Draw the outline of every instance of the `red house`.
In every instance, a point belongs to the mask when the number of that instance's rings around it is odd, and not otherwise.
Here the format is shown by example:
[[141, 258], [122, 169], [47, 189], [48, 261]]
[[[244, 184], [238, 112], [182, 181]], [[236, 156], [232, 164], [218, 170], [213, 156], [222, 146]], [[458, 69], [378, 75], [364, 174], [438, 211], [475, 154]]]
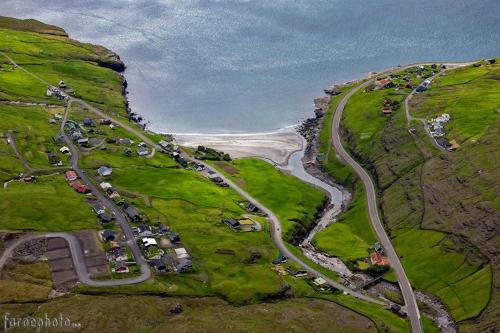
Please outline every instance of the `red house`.
[[374, 253], [371, 253], [370, 257], [372, 265], [377, 265], [384, 266], [389, 265], [389, 261], [386, 257], [382, 257], [382, 255], [381, 254], [377, 252], [372, 252]]
[[68, 182], [69, 181], [74, 181], [78, 178], [76, 172], [72, 170], [68, 170], [70, 171], [66, 171], [65, 176]]

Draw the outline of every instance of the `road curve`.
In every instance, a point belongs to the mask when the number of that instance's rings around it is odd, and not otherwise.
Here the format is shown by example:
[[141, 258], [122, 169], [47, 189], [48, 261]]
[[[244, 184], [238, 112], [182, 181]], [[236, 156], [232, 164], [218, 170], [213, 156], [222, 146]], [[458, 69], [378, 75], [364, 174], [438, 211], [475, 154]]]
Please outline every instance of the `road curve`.
[[[255, 199], [249, 194], [234, 183], [211, 166], [196, 159], [183, 152], [182, 156], [184, 159], [204, 165], [207, 169], [215, 172], [234, 190], [250, 202], [267, 214], [271, 224], [271, 236], [273, 241], [279, 250], [289, 259], [295, 262], [304, 268], [311, 276], [324, 278], [328, 284], [353, 296], [359, 299], [386, 306], [389, 304], [356, 291], [350, 289], [328, 277], [310, 266], [290, 251], [286, 246], [282, 238], [282, 230], [280, 222], [274, 213]], [[96, 114], [104, 118], [110, 119], [113, 123], [125, 129], [141, 139], [144, 142], [159, 151], [164, 149], [154, 142], [138, 130], [122, 122], [111, 117], [107, 114], [87, 103], [81, 100], [74, 99]]]
[[[347, 153], [342, 144], [339, 130], [343, 112], [350, 97], [356, 92], [364, 88], [373, 82], [373, 80], [368, 80], [349, 91], [342, 99], [336, 108], [332, 123], [331, 135], [332, 143], [339, 157], [353, 168], [356, 173], [363, 182], [366, 192], [368, 209], [371, 222], [374, 229], [381, 244], [384, 248], [392, 268], [395, 272], [406, 306], [407, 313], [411, 324], [412, 332], [417, 333], [423, 332], [419, 311], [413, 290], [397, 254], [387, 234], [379, 217], [374, 183], [368, 173]], [[405, 68], [399, 68], [396, 70], [401, 70]]]

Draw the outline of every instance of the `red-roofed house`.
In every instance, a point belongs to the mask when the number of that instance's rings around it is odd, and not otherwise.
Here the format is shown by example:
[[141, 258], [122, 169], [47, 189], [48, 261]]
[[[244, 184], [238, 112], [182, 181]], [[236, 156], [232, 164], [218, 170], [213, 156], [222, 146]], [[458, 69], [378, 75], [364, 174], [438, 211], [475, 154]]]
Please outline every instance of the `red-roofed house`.
[[393, 82], [389, 79], [384, 79], [376, 81], [375, 80], [375, 85], [379, 88], [390, 88], [395, 86]]
[[392, 113], [392, 109], [387, 108], [382, 110], [383, 114], [391, 114]]
[[66, 171], [65, 176], [68, 181], [74, 181], [78, 178], [76, 172], [72, 170], [68, 170], [70, 171]]
[[389, 265], [389, 261], [386, 257], [382, 257], [382, 255], [381, 254], [377, 252], [372, 252], [374, 253], [371, 253], [370, 257], [372, 265], [377, 265], [384, 266]]

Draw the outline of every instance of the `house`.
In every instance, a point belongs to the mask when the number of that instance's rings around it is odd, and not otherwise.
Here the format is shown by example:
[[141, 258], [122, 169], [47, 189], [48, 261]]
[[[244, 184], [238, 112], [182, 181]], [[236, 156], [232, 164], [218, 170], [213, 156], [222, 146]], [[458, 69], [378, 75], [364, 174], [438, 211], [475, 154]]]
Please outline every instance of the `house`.
[[125, 148], [124, 150], [124, 154], [128, 157], [130, 157], [132, 154], [132, 150], [129, 148]]
[[189, 258], [189, 254], [188, 254], [186, 249], [184, 248], [177, 248], [174, 250], [178, 259], [187, 258]]
[[323, 163], [324, 161], [324, 154], [320, 153], [318, 153], [316, 157], [316, 161], [320, 163]]
[[57, 123], [56, 119], [52, 118], [49, 118], [48, 123], [52, 125]]
[[65, 89], [67, 87], [66, 83], [62, 80], [60, 80], [58, 84], [58, 85], [60, 88]]
[[167, 271], [167, 267], [164, 262], [160, 259], [154, 259], [149, 261], [150, 266], [154, 268], [157, 272], [165, 272]]
[[142, 147], [146, 148], [147, 146], [145, 142], [140, 142], [139, 144], [138, 142], [138, 147]]
[[105, 177], [110, 176], [112, 174], [113, 170], [112, 168], [105, 166], [100, 166], [97, 171], [100, 176]]
[[177, 272], [183, 272], [188, 271], [192, 269], [192, 261], [188, 259], [183, 258], [178, 260], [175, 266], [175, 268]]
[[124, 252], [120, 247], [119, 245], [113, 246], [113, 244], [118, 244], [115, 242], [111, 241], [110, 243], [112, 247], [108, 252], [111, 257], [116, 261], [127, 261], [128, 259], [127, 255]]
[[383, 114], [386, 115], [390, 114], [392, 113], [392, 109], [388, 108], [384, 108], [382, 111]]
[[69, 147], [65, 146], [61, 147], [59, 150], [62, 154], [66, 154], [70, 153], [70, 151]]
[[180, 242], [180, 235], [176, 232], [172, 232], [169, 237], [170, 241], [174, 243], [176, 243]]
[[134, 142], [133, 141], [127, 138], [119, 138], [117, 142], [122, 145], [130, 145]]
[[383, 105], [386, 106], [390, 106], [392, 102], [390, 99], [386, 98], [385, 100], [384, 98]]
[[49, 164], [54, 165], [52, 166], [57, 166], [62, 165], [62, 162], [58, 159], [57, 155], [53, 152], [50, 152], [46, 155], [48, 156]]
[[149, 151], [146, 147], [142, 147], [142, 146], [137, 149], [137, 154], [140, 156], [144, 156], [149, 155]]
[[128, 267], [124, 261], [117, 261], [114, 268], [113, 267], [112, 272], [117, 273], [128, 273], [129, 271]]
[[225, 181], [219, 176], [214, 176], [216, 177], [212, 177], [211, 179], [214, 183], [219, 184], [223, 183]]
[[85, 194], [90, 192], [90, 190], [87, 185], [83, 184], [79, 186], [78, 185], [77, 189], [76, 189], [78, 193], [80, 193]]
[[490, 64], [495, 64], [496, 63], [496, 59], [492, 58], [493, 59], [489, 59], [486, 61]]
[[112, 123], [113, 122], [109, 119], [102, 119], [100, 123], [102, 125], [111, 125]]
[[107, 143], [112, 144], [116, 143], [118, 141], [114, 138], [107, 138], [106, 141]]
[[69, 171], [66, 171], [65, 176], [66, 180], [69, 181], [75, 181], [78, 177], [75, 171], [71, 170], [67, 170]]
[[447, 139], [441, 137], [441, 138], [436, 139], [436, 142], [442, 147], [446, 149], [448, 149], [451, 145]]
[[107, 192], [108, 196], [112, 198], [118, 194], [116, 190], [114, 188], [110, 187], [106, 189], [106, 194]]
[[249, 203], [246, 208], [247, 211], [251, 213], [257, 213], [259, 210], [259, 208], [253, 204], [251, 203]]
[[309, 275], [308, 274], [307, 271], [297, 271], [294, 275], [294, 277], [299, 278], [305, 277]]
[[437, 137], [441, 137], [445, 135], [444, 130], [442, 126], [434, 126], [432, 133], [431, 131], [432, 136]]
[[317, 286], [321, 286], [326, 284], [326, 280], [324, 278], [320, 277], [313, 279], [313, 284], [315, 284]]
[[137, 232], [139, 236], [144, 237], [150, 237], [154, 234], [153, 233], [151, 226], [147, 225], [139, 225], [137, 228]]
[[381, 242], [377, 242], [373, 245], [375, 246], [373, 247], [376, 252], [383, 254], [384, 252], [384, 250], [380, 243]]
[[106, 212], [104, 211], [106, 211], [104, 206], [98, 203], [93, 206], [93, 208], [94, 212], [98, 215], [104, 213]]
[[141, 239], [143, 245], [146, 249], [153, 246], [157, 246], [158, 245], [156, 240], [154, 238], [148, 237], [144, 237], [146, 238], [142, 238], [142, 241]]
[[109, 214], [104, 212], [104, 213], [97, 214], [102, 223], [107, 223], [112, 222], [113, 218], [113, 216]]
[[87, 138], [81, 138], [77, 140], [77, 144], [81, 146], [87, 147], [89, 144], [89, 139]]
[[101, 234], [101, 238], [105, 241], [111, 241], [115, 239], [116, 235], [116, 234], [113, 230], [109, 229], [105, 229]]
[[29, 183], [30, 183], [36, 180], [37, 179], [33, 176], [27, 176], [29, 177], [24, 177], [23, 180], [24, 182]]
[[180, 156], [181, 155], [177, 152], [173, 152], [172, 155], [172, 156], [174, 159], [178, 159]]
[[170, 148], [170, 144], [167, 142], [163, 140], [160, 140], [158, 144], [164, 149], [168, 150]]
[[225, 223], [229, 226], [234, 229], [238, 229], [240, 228], [240, 224], [239, 221], [233, 218], [226, 218], [228, 219], [224, 219], [224, 223]]
[[389, 260], [385, 257], [383, 257], [380, 253], [375, 251], [370, 254], [370, 260], [372, 265], [376, 265], [383, 266], [389, 265]]
[[131, 206], [127, 206], [126, 208], [125, 206], [125, 212], [129, 218], [133, 221], [137, 221], [142, 219], [142, 217], [139, 213], [135, 208]]
[[104, 182], [102, 182], [98, 185], [100, 186], [102, 190], [106, 191], [107, 189], [112, 188], [112, 185], [110, 183]]
[[158, 232], [161, 234], [166, 234], [170, 229], [166, 226], [163, 224], [159, 224], [158, 227]]
[[83, 121], [83, 125], [89, 127], [93, 127], [95, 126], [93, 120], [89, 118], [84, 118]]
[[71, 134], [71, 137], [73, 141], [76, 141], [83, 138], [83, 137], [82, 133], [78, 130], [74, 130]]
[[386, 78], [381, 80], [375, 81], [375, 86], [379, 88], [391, 88], [395, 86], [393, 82], [390, 79]]

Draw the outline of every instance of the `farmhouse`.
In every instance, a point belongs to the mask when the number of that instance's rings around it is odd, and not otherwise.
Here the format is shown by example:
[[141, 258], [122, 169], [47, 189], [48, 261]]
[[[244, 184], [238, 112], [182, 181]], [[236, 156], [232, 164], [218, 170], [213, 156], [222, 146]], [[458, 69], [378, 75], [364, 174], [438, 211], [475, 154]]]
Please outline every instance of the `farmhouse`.
[[102, 239], [105, 241], [111, 241], [115, 239], [116, 235], [116, 234], [113, 230], [109, 229], [105, 229], [101, 234]]
[[109, 214], [104, 212], [105, 213], [102, 213], [98, 214], [99, 219], [104, 223], [108, 223], [112, 221], [113, 220], [113, 216]]
[[137, 232], [139, 236], [144, 237], [149, 237], [153, 235], [153, 232], [151, 226], [147, 225], [139, 225], [137, 228]]
[[247, 211], [251, 213], [257, 213], [259, 211], [258, 207], [251, 203], [249, 203], [246, 208]]
[[156, 246], [158, 245], [155, 239], [150, 237], [144, 237], [146, 238], [142, 238], [142, 243], [146, 249], [152, 246]]
[[59, 149], [59, 150], [62, 154], [66, 154], [70, 153], [70, 149], [66, 146], [64, 146]]
[[226, 218], [228, 219], [224, 219], [224, 223], [225, 223], [229, 226], [234, 229], [238, 229], [240, 228], [240, 224], [239, 221], [233, 218]]
[[74, 181], [78, 178], [76, 172], [72, 170], [68, 170], [67, 172], [66, 170], [65, 177], [67, 181]]
[[130, 206], [126, 206], [128, 207], [125, 207], [125, 212], [130, 219], [134, 221], [141, 220], [142, 218], [138, 211], [134, 207]]
[[89, 144], [89, 139], [87, 138], [81, 138], [77, 140], [77, 144], [81, 146], [87, 147]]
[[377, 265], [382, 266], [389, 265], [389, 260], [385, 257], [383, 257], [380, 253], [376, 252], [372, 252], [370, 255], [370, 258], [372, 265]]
[[84, 118], [83, 121], [83, 125], [89, 127], [93, 127], [95, 126], [93, 120], [89, 118]]
[[93, 208], [94, 212], [98, 215], [104, 213], [105, 213], [105, 207], [102, 205], [98, 203], [93, 206]]
[[103, 177], [110, 176], [112, 174], [113, 170], [112, 168], [105, 166], [100, 166], [97, 171], [99, 175]]
[[142, 147], [142, 146], [137, 149], [137, 154], [140, 156], [145, 156], [149, 154], [149, 150], [145, 147]]
[[191, 260], [183, 258], [184, 259], [179, 259], [175, 266], [177, 272], [184, 272], [192, 269], [192, 264]]
[[110, 183], [104, 182], [102, 182], [98, 185], [102, 188], [101, 189], [106, 191], [107, 189], [112, 188], [112, 185]]

